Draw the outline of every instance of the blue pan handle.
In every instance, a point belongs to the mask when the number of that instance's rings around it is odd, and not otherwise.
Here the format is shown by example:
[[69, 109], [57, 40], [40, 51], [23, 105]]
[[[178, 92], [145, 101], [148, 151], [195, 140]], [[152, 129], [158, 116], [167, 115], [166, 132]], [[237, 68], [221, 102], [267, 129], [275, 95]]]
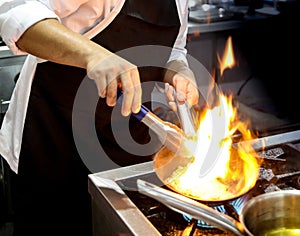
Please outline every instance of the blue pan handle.
[[[132, 115], [138, 119], [140, 121], [144, 120], [142, 119], [151, 111], [148, 108], [143, 105], [141, 105], [141, 108], [139, 112], [137, 113], [132, 113]], [[118, 103], [121, 104], [122, 104], [123, 94], [123, 92], [119, 89], [118, 88], [117, 95]]]

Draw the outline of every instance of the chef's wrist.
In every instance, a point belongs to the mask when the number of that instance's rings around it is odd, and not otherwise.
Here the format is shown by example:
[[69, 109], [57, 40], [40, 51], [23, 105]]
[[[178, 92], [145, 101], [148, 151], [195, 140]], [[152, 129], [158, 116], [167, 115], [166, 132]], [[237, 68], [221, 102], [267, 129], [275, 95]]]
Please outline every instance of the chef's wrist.
[[173, 79], [174, 75], [178, 73], [189, 79], [193, 80], [194, 82], [196, 81], [195, 78], [194, 74], [192, 71], [184, 61], [180, 60], [175, 60], [168, 62], [165, 67], [164, 78], [164, 82], [173, 85]]

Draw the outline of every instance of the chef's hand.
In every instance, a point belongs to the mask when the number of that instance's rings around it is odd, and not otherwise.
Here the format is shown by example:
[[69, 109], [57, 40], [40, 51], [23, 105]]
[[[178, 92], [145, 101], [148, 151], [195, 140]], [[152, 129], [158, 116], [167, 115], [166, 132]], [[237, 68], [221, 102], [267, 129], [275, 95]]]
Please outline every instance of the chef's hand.
[[[167, 69], [164, 80], [165, 82], [165, 95], [169, 105], [173, 111], [177, 111], [176, 99], [179, 103], [187, 101], [189, 107], [191, 107], [198, 104], [199, 97], [199, 93], [194, 75], [191, 70], [187, 67], [185, 63], [180, 61], [173, 61], [167, 65]], [[175, 89], [176, 93], [173, 92]], [[174, 95], [175, 94], [176, 98], [175, 99]]]
[[104, 59], [99, 61], [95, 60], [96, 61], [91, 60], [88, 65], [87, 70], [87, 74], [89, 78], [94, 80], [98, 89], [98, 93], [101, 98], [106, 98], [106, 102], [108, 106], [115, 106], [117, 99], [117, 92], [119, 86], [123, 92], [122, 108], [121, 112], [123, 116], [128, 116], [131, 112], [136, 113], [140, 111], [141, 105], [142, 90], [141, 89], [139, 73], [137, 67], [126, 60], [122, 58], [115, 54], [112, 53]]
[[16, 43], [20, 50], [44, 59], [58, 63], [86, 69], [89, 77], [95, 81], [98, 91], [99, 96], [106, 99], [107, 105], [112, 106], [116, 105], [117, 93], [117, 86], [120, 82], [124, 95], [122, 109], [122, 113], [125, 117], [132, 112], [136, 113], [140, 110], [141, 104], [141, 88], [139, 74], [136, 66], [132, 64], [82, 35], [74, 32], [67, 28], [55, 19], [47, 18], [34, 24], [25, 31]]

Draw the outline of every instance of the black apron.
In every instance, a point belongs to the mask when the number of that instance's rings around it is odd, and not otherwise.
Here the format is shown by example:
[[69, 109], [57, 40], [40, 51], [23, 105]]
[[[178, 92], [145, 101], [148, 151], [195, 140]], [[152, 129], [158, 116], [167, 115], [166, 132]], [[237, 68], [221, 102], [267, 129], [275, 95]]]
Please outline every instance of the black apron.
[[[48, 62], [38, 64], [33, 82], [26, 116], [17, 178], [18, 188], [15, 195], [16, 209], [16, 219], [15, 226], [17, 235], [89, 235], [91, 228], [91, 213], [87, 183], [87, 176], [90, 172], [81, 159], [77, 151], [72, 132], [72, 111], [75, 97], [78, 89], [86, 74], [86, 70], [74, 67]], [[127, 0], [120, 12], [110, 25], [92, 39], [95, 42], [114, 52], [137, 46], [148, 45], [159, 45], [172, 47], [179, 32], [180, 23], [175, 0], [156, 1], [138, 0]], [[115, 139], [110, 126], [112, 107], [107, 106], [104, 99], [99, 98], [96, 109], [96, 114], [84, 114], [84, 116], [95, 116], [95, 125], [99, 142], [109, 157], [117, 164], [123, 166], [151, 160], [152, 156], [139, 156], [126, 152], [120, 147]], [[130, 117], [130, 131], [134, 139], [141, 144], [149, 142], [149, 129], [134, 117]], [[163, 80], [163, 69], [151, 66], [139, 68], [141, 82]], [[169, 52], [156, 58], [163, 66], [168, 60]], [[89, 93], [98, 93], [94, 84], [94, 90]], [[120, 115], [116, 119], [126, 119]], [[150, 94], [143, 94], [143, 96], [150, 96]], [[150, 103], [145, 104], [150, 108]]]

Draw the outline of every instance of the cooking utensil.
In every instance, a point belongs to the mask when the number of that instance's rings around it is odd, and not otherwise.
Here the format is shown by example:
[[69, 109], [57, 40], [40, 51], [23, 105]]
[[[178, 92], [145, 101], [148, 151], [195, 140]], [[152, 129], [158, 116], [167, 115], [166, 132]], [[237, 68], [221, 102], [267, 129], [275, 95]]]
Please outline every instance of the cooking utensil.
[[[164, 121], [157, 116], [153, 113], [146, 107], [142, 104], [140, 111], [137, 113], [132, 113], [132, 115], [149, 127], [149, 128], [157, 134], [160, 141], [169, 149], [173, 152], [176, 153], [179, 149], [181, 145], [183, 134], [182, 130], [176, 125], [169, 122]], [[122, 95], [123, 95], [121, 90], [118, 90], [118, 102], [121, 103], [122, 99]]]
[[[197, 200], [209, 202], [216, 202], [234, 199], [244, 194], [254, 187], [256, 181], [259, 175], [259, 171], [255, 165], [247, 165], [244, 167], [243, 161], [241, 161], [237, 153], [232, 155], [229, 166], [234, 166], [236, 174], [238, 172], [241, 174], [239, 178], [230, 178], [226, 179], [216, 178], [203, 178], [199, 175], [194, 174], [194, 171], [189, 177], [189, 183], [183, 184], [179, 184], [180, 180], [185, 174], [188, 169], [194, 165], [194, 157], [189, 156], [189, 154], [185, 155], [185, 151], [181, 150], [180, 152], [174, 153], [165, 147], [164, 147], [155, 154], [153, 163], [156, 175], [167, 187], [181, 194]], [[242, 175], [242, 171], [245, 171], [249, 173], [253, 173], [252, 175], [248, 175], [246, 180]], [[193, 170], [197, 170], [197, 167]], [[185, 181], [187, 181], [186, 177]]]
[[270, 235], [274, 236], [279, 235], [287, 235], [291, 236], [300, 234], [300, 190], [287, 190], [265, 193], [252, 198], [243, 206], [238, 221], [231, 217], [201, 203], [189, 198], [171, 191], [167, 190], [143, 180], [138, 179], [137, 181], [138, 191], [143, 194], [152, 198], [162, 203], [168, 207], [180, 213], [189, 215], [195, 219], [203, 220], [209, 224], [218, 228], [229, 231], [240, 236], [245, 235], [254, 236]]
[[176, 92], [174, 89], [174, 96], [180, 123], [181, 125], [181, 127], [184, 133], [188, 138], [192, 138], [196, 136], [196, 129], [194, 120], [191, 113], [192, 111], [189, 107], [186, 101], [184, 102], [182, 102], [178, 101], [176, 94]]

